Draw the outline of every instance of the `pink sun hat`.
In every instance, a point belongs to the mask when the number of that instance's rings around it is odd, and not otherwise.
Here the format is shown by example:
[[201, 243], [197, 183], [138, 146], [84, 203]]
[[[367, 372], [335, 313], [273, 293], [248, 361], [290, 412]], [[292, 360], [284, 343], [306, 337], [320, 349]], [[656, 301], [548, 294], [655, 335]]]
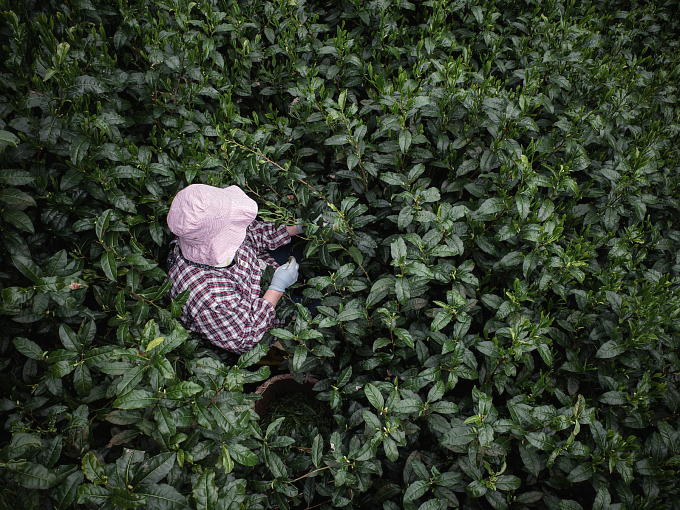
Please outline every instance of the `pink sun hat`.
[[167, 219], [170, 230], [177, 236], [182, 255], [187, 259], [197, 263], [215, 266], [223, 266], [232, 260], [237, 250], [246, 237], [246, 230], [255, 218], [259, 208], [255, 201], [246, 195], [240, 187], [233, 185], [226, 188], [220, 188], [203, 184], [191, 184], [178, 192], [171, 204]]

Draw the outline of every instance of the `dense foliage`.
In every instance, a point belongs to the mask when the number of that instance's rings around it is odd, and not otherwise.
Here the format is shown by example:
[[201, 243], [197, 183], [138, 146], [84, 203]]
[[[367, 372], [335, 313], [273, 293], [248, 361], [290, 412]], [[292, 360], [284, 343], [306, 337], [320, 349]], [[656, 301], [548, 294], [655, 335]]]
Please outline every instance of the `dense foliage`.
[[[0, 410], [0, 508], [332, 508], [435, 509], [460, 506], [464, 508], [639, 509], [680, 508], [680, 162], [680, 21], [674, 0], [637, 1], [374, 0], [0, 0], [1, 263]], [[177, 321], [183, 300], [169, 301], [164, 259], [170, 237], [164, 222], [169, 202], [178, 189], [192, 182], [241, 186], [259, 202], [262, 218], [280, 222], [305, 219], [306, 257], [298, 290], [321, 303], [316, 312], [287, 301], [278, 311], [289, 325], [272, 331], [290, 355], [284, 368], [317, 377], [316, 396], [332, 413], [331, 431], [306, 419], [288, 436], [285, 416], [263, 423], [253, 410], [255, 384], [267, 378], [271, 368], [257, 365], [268, 342], [235, 360], [185, 331]]]

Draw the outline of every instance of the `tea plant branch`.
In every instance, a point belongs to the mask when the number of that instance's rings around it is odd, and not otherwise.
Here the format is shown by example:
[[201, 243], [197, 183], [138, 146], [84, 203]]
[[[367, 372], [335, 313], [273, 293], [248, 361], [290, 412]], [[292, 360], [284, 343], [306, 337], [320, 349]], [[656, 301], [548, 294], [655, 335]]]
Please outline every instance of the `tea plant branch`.
[[290, 447], [295, 450], [307, 453], [309, 453], [313, 450], [312, 449], [308, 447], [306, 447], [294, 446], [294, 445]]
[[332, 467], [331, 465], [327, 465], [320, 468], [311, 471], [295, 479], [288, 482], [288, 483], [293, 484], [301, 480], [309, 477], [314, 475], [319, 472], [323, 471]]
[[[116, 285], [116, 289], [127, 291], [135, 298], [143, 301], [153, 306], [159, 310], [163, 310], [164, 308], [153, 301], [148, 299], [125, 286], [120, 285]], [[108, 282], [107, 278], [97, 275], [96, 278]]]
[[116, 288], [130, 292], [131, 295], [137, 299], [141, 300], [153, 306], [157, 309], [160, 310], [165, 309], [153, 301], [131, 290], [127, 287], [119, 285], [117, 285]]
[[155, 307], [160, 310], [164, 308], [161, 306], [139, 294], [131, 290], [130, 291], [131, 295], [136, 298], [140, 299], [149, 304]]
[[[245, 145], [230, 138], [224, 138], [225, 143], [233, 145], [254, 155], [272, 165], [288, 176], [288, 170], [270, 158], [261, 151]], [[307, 187], [314, 195], [328, 202], [326, 196], [302, 178], [298, 177], [295, 177], [296, 180]], [[272, 189], [278, 196], [280, 194]]]
[[[352, 258], [353, 261], [356, 262], [359, 267], [363, 272], [369, 282], [373, 282], [371, 278], [362, 264], [357, 261], [356, 259]], [[351, 256], [351, 254], [347, 248], [343, 247], [344, 252]]]

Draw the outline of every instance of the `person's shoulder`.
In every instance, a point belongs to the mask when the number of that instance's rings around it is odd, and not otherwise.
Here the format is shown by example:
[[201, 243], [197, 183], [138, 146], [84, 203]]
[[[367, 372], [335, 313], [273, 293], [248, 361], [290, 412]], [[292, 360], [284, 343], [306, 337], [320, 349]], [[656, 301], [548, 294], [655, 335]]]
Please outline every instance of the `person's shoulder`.
[[234, 256], [234, 260], [239, 259], [246, 260], [257, 256], [257, 240], [247, 235], [242, 243], [239, 247]]
[[216, 269], [204, 265], [195, 263], [185, 258], [182, 254], [178, 246], [176, 246], [169, 256], [169, 262], [172, 262], [171, 267], [169, 269], [169, 274], [173, 280], [180, 281], [189, 281], [193, 284], [209, 279], [212, 272]]

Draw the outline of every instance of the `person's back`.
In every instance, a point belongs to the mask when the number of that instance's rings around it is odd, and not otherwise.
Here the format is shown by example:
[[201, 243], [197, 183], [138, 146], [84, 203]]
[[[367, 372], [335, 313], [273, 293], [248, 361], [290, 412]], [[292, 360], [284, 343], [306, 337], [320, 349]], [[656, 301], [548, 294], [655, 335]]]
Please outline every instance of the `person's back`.
[[[219, 347], [237, 353], [249, 350], [260, 341], [267, 330], [277, 325], [275, 307], [286, 288], [297, 280], [298, 266], [295, 261], [279, 266], [268, 252], [289, 243], [292, 236], [300, 232], [298, 227], [277, 227], [273, 224], [254, 220], [258, 206], [236, 185], [224, 189], [195, 183], [180, 191], [173, 201], [168, 216], [168, 225], [177, 238], [173, 243], [169, 257], [169, 275], [173, 285], [170, 294], [172, 298], [189, 289], [189, 296], [183, 308], [181, 319], [187, 328], [203, 335]], [[260, 281], [263, 269], [268, 265], [278, 267], [267, 292], [261, 297]]]

